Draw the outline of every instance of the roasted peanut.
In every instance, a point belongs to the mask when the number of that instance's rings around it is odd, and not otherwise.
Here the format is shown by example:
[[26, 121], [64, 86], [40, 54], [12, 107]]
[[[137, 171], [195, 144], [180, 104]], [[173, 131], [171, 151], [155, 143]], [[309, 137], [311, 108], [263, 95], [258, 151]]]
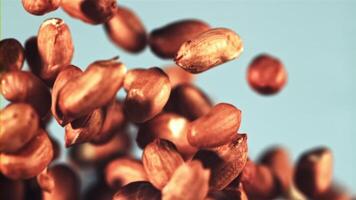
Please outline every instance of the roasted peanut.
[[202, 164], [198, 161], [192, 161], [183, 164], [178, 168], [177, 168], [169, 181], [162, 191], [162, 200], [178, 200], [182, 199], [189, 200], [203, 200], [207, 196], [209, 187], [209, 182], [210, 170], [203, 168]]
[[47, 13], [55, 10], [59, 7], [61, 0], [22, 0], [22, 4], [25, 10], [30, 13], [34, 15], [43, 15]]
[[[73, 79], [63, 86], [58, 95], [58, 108], [61, 113], [69, 122], [80, 117], [88, 114], [94, 110], [108, 104], [115, 96], [122, 85], [125, 73], [126, 73], [126, 67], [121, 63], [116, 61], [116, 58], [112, 58], [114, 59], [97, 61], [89, 65], [89, 66], [83, 74]], [[105, 94], [100, 95], [103, 91]]]
[[131, 10], [125, 7], [117, 6], [114, 16], [109, 20], [105, 24], [105, 29], [108, 36], [113, 43], [127, 51], [133, 53], [137, 53], [141, 51], [146, 47], [147, 39], [147, 34], [144, 26], [138, 16]]
[[231, 139], [237, 132], [240, 126], [241, 118], [241, 111], [232, 105], [225, 103], [221, 103], [214, 106], [209, 113], [197, 119], [191, 123], [189, 128], [188, 135], [188, 140], [191, 145], [198, 147], [214, 147], [222, 145], [228, 143]]
[[199, 160], [203, 163], [204, 167], [211, 169], [210, 188], [217, 190], [221, 190], [223, 189], [236, 178], [237, 178], [244, 168], [247, 161], [247, 153], [248, 149], [247, 142], [247, 136], [244, 134], [240, 134], [234, 136], [229, 143], [218, 147], [207, 150], [201, 150], [197, 152], [193, 159]]
[[65, 12], [71, 16], [71, 17], [79, 19], [87, 23], [96, 25], [97, 24], [105, 23], [106, 22], [114, 15], [116, 9], [117, 3], [116, 5], [116, 0], [61, 0], [61, 6]]
[[162, 58], [173, 58], [177, 53], [181, 45], [185, 42], [194, 38], [201, 33], [208, 30], [210, 28], [208, 24], [200, 20], [192, 19], [188, 19], [186, 20], [182, 20], [168, 24], [164, 26], [154, 30], [150, 33], [149, 42], [151, 50], [158, 56]]
[[215, 190], [210, 191], [207, 198], [204, 199], [206, 200], [232, 200], [230, 199], [239, 200], [248, 200], [247, 194], [245, 192], [242, 185], [243, 184], [239, 184], [236, 189], [227, 189], [220, 191], [213, 191]]
[[66, 147], [69, 147], [73, 145], [91, 141], [95, 138], [99, 136], [101, 128], [102, 128], [104, 117], [102, 112], [101, 109], [96, 109], [91, 113], [87, 115], [73, 121], [65, 126], [65, 143]]
[[58, 95], [60, 91], [64, 86], [66, 84], [73, 79], [80, 76], [83, 73], [81, 69], [73, 65], [69, 65], [63, 69], [58, 75], [53, 85], [52, 91], [51, 96], [52, 94], [52, 99], [51, 110], [52, 114], [59, 124], [62, 126], [66, 125], [66, 124], [70, 121], [65, 118], [59, 110], [58, 112]]
[[173, 88], [181, 84], [190, 83], [192, 83], [195, 79], [195, 75], [192, 74], [184, 70], [178, 66], [176, 65], [170, 65], [168, 66], [163, 68], [165, 73], [168, 75], [171, 85], [172, 89]]
[[22, 103], [15, 104], [11, 104], [2, 110], [0, 112], [0, 152], [9, 153], [13, 153], [19, 150], [31, 140], [38, 133], [39, 123], [39, 119], [38, 115], [34, 109], [30, 105]]
[[321, 194], [325, 192], [330, 188], [332, 180], [333, 168], [333, 159], [332, 154], [330, 150], [324, 147], [313, 149], [304, 153], [299, 159], [296, 168], [294, 179], [296, 185], [306, 196], [310, 198], [314, 198]]
[[257, 92], [264, 95], [271, 95], [279, 92], [285, 85], [287, 81], [287, 73], [285, 68], [283, 64], [279, 59], [272, 56], [265, 54], [263, 54], [256, 57], [251, 63], [248, 68], [247, 75], [247, 80], [251, 88]]
[[1, 82], [0, 86], [2, 95], [8, 100], [14, 102], [22, 102], [30, 104], [37, 112], [41, 118], [47, 115], [51, 105], [51, 96], [49, 90], [44, 83], [31, 73], [23, 71], [9, 71], [11, 72], [4, 73], [1, 77]]
[[70, 160], [77, 165], [82, 166], [94, 165], [98, 165], [107, 161], [120, 155], [125, 154], [130, 151], [131, 147], [130, 139], [127, 133], [123, 132], [121, 133], [115, 133], [114, 137], [107, 142], [99, 145], [88, 143], [81, 144], [74, 146], [70, 149]]
[[154, 187], [151, 183], [144, 181], [139, 181], [137, 182], [133, 182], [123, 187], [114, 195], [113, 200], [145, 200], [143, 199], [152, 200], [161, 200], [161, 192]]
[[8, 39], [4, 39], [0, 41], [0, 72], [4, 71], [15, 70], [21, 70], [23, 66], [25, 56], [24, 52], [24, 48], [22, 47], [21, 43], [16, 40], [17, 39], [10, 38]]
[[278, 190], [282, 192], [284, 197], [288, 199], [295, 200], [304, 200], [306, 199], [297, 189], [294, 184], [293, 180], [294, 170], [291, 162], [289, 156], [288, 152], [285, 148], [281, 147], [275, 147], [270, 149], [269, 149], [261, 156], [260, 160], [261, 164], [267, 166], [272, 172], [278, 184], [279, 189]]
[[133, 158], [123, 157], [125, 158], [120, 158], [113, 160], [106, 166], [105, 171], [105, 175], [106, 181], [109, 186], [114, 189], [117, 189], [132, 182], [141, 181], [147, 181], [147, 178], [146, 173], [141, 162], [137, 160], [131, 159]]
[[194, 154], [197, 150], [196, 148], [190, 145], [187, 139], [187, 135], [189, 122], [183, 117], [179, 115], [172, 113], [161, 113], [151, 120], [141, 125], [140, 125], [136, 140], [138, 145], [142, 148], [145, 148], [145, 146], [157, 138], [160, 138], [168, 140], [175, 144], [178, 150], [183, 156], [187, 158]]
[[9, 178], [14, 179], [25, 179], [33, 177], [37, 175], [43, 171], [52, 160], [53, 155], [53, 151], [52, 144], [46, 132], [42, 129], [40, 129], [37, 134], [25, 147], [13, 154], [0, 153], [0, 170], [2, 174]]
[[254, 199], [272, 199], [276, 198], [280, 191], [278, 190], [277, 183], [275, 179], [271, 170], [266, 166], [253, 163], [251, 160], [248, 160], [244, 169], [240, 177], [240, 181], [243, 185], [246, 192], [249, 198]]
[[120, 130], [125, 128], [127, 121], [126, 122], [126, 117], [124, 116], [123, 103], [118, 100], [114, 100], [102, 109], [103, 110], [104, 118], [103, 125], [98, 136], [99, 137], [94, 137], [92, 141], [93, 142], [98, 144], [105, 143], [111, 139], [115, 133], [119, 132]]
[[38, 49], [41, 59], [43, 63], [42, 68], [40, 73], [40, 77], [46, 81], [53, 82], [60, 71], [62, 69], [71, 63], [74, 51], [71, 35], [69, 28], [62, 19], [56, 18], [51, 18], [44, 21], [40, 27], [38, 32], [37, 43]]
[[168, 76], [159, 68], [154, 67], [147, 69], [138, 69], [130, 70], [125, 77], [124, 86], [127, 91], [127, 95], [125, 100], [124, 105], [125, 112], [129, 119], [134, 122], [141, 123], [153, 118], [155, 116], [162, 110], [168, 100], [170, 94], [171, 88]]
[[197, 87], [191, 84], [183, 84], [177, 86], [173, 89], [166, 106], [165, 110], [169, 112], [173, 112], [181, 115], [185, 117], [190, 120], [195, 120], [200, 117], [206, 114], [210, 111], [213, 106], [211, 101], [207, 95], [201, 90]]
[[147, 176], [149, 180], [156, 188], [161, 189], [165, 186], [170, 179], [172, 175], [179, 166], [184, 162], [182, 157], [181, 157], [173, 143], [166, 140], [160, 139], [156, 139], [146, 146], [143, 152], [142, 159], [144, 168], [146, 172]]
[[75, 200], [79, 199], [80, 185], [80, 181], [78, 176], [72, 169], [65, 165], [55, 165], [45, 170], [37, 176], [37, 180], [41, 188], [42, 188], [43, 200]]
[[192, 73], [200, 73], [209, 69], [216, 66], [239, 57], [243, 50], [243, 45], [240, 36], [231, 30], [224, 28], [215, 28], [204, 32], [189, 40], [182, 44], [175, 58], [176, 64], [186, 70]]

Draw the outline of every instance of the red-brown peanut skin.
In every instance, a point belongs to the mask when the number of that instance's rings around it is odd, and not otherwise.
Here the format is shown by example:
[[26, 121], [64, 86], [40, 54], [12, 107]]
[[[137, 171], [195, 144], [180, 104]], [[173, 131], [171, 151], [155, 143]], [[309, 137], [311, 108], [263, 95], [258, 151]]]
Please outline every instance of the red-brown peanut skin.
[[183, 156], [183, 157], [187, 158], [194, 154], [198, 149], [190, 145], [187, 139], [187, 135], [189, 122], [183, 117], [174, 113], [161, 113], [154, 118], [144, 124], [140, 125], [136, 140], [138, 145], [142, 148], [145, 148], [145, 146], [157, 138], [160, 138], [168, 140], [175, 144], [178, 150]]
[[127, 157], [122, 157], [124, 158], [120, 158], [113, 160], [106, 166], [105, 171], [105, 178], [106, 182], [110, 187], [114, 189], [118, 189], [122, 186], [126, 185], [132, 182], [141, 181], [147, 181], [147, 178], [146, 173], [141, 162], [137, 160]]
[[287, 83], [287, 72], [282, 62], [278, 59], [272, 56], [265, 54], [263, 54], [256, 57], [250, 64], [248, 68], [247, 75], [247, 80], [251, 88], [258, 93], [264, 95], [270, 95], [278, 93]]
[[25, 56], [24, 52], [24, 48], [22, 46], [20, 42], [13, 38], [7, 38], [9, 39], [4, 39], [0, 41], [0, 72], [4, 71], [17, 70], [21, 70], [23, 66]]
[[332, 152], [328, 148], [324, 147], [320, 147], [308, 151], [303, 154], [299, 159], [297, 163], [294, 178], [295, 183], [298, 189], [305, 194], [308, 198], [314, 198], [320, 195], [325, 192], [330, 188], [332, 183], [333, 167], [333, 159]]
[[189, 161], [189, 162], [181, 164], [175, 171], [171, 178], [167, 184], [162, 191], [162, 200], [178, 200], [182, 199], [189, 200], [203, 200], [207, 196], [209, 188], [209, 184], [210, 170], [208, 169], [204, 169], [202, 165], [199, 161]]
[[173, 112], [179, 114], [192, 121], [206, 114], [210, 111], [213, 106], [211, 101], [207, 95], [201, 90], [197, 87], [192, 84], [187, 83], [185, 84], [181, 84], [173, 88], [170, 96], [166, 106], [165, 105], [165, 110], [169, 112]]
[[114, 195], [112, 200], [142, 200], [146, 199], [153, 200], [161, 200], [161, 192], [154, 187], [150, 182], [144, 181], [139, 181], [137, 182], [133, 182], [123, 187]]
[[70, 146], [78, 144], [92, 141], [95, 138], [100, 136], [100, 131], [102, 127], [104, 119], [103, 113], [101, 109], [95, 109], [93, 112], [87, 115], [77, 119], [73, 121], [65, 126], [65, 143], [66, 147], [70, 147]]
[[125, 112], [126, 116], [132, 121], [137, 123], [141, 123], [147, 121], [151, 119], [159, 113], [160, 113], [167, 102], [171, 92], [171, 88], [168, 76], [159, 68], [155, 67], [147, 69], [135, 69], [130, 71], [125, 77], [124, 86], [127, 91], [127, 93], [124, 104]]
[[96, 138], [95, 136], [91, 142], [92, 142], [96, 144], [102, 144], [107, 142], [113, 137], [115, 133], [119, 132], [125, 128], [127, 124], [127, 120], [124, 114], [123, 102], [119, 100], [115, 99], [107, 105], [102, 108], [104, 116], [104, 119], [102, 127], [99, 134], [98, 134]]
[[119, 47], [129, 52], [133, 53], [137, 53], [141, 51], [146, 47], [147, 39], [147, 34], [145, 28], [143, 24], [137, 15], [131, 10], [125, 7], [117, 6], [114, 16], [107, 22], [105, 24], [105, 30], [107, 35], [112, 42]]
[[203, 163], [204, 167], [211, 169], [210, 186], [211, 190], [222, 190], [236, 178], [240, 175], [246, 164], [248, 151], [247, 138], [247, 134], [236, 134], [229, 143], [225, 144], [215, 148], [207, 149], [201, 149], [194, 155], [193, 159], [199, 160]]
[[71, 147], [69, 157], [70, 155], [70, 161], [75, 164], [81, 167], [90, 166], [95, 166], [117, 157], [121, 155], [126, 154], [131, 150], [131, 142], [130, 138], [126, 132], [116, 132], [113, 138], [111, 138], [107, 143], [97, 145], [97, 144], [86, 143], [77, 145]]
[[39, 29], [37, 39], [37, 43], [38, 49], [41, 59], [43, 62], [42, 68], [40, 74], [41, 78], [50, 82], [53, 82], [58, 74], [62, 69], [70, 64], [74, 53], [74, 48], [71, 35], [69, 28], [62, 19], [56, 18], [51, 18], [43, 22]]
[[225, 103], [219, 103], [213, 107], [209, 113], [199, 118], [191, 123], [189, 128], [188, 135], [188, 140], [191, 145], [198, 147], [216, 147], [227, 143], [231, 140], [232, 136], [236, 134], [240, 126], [241, 118], [241, 111], [232, 105]]
[[72, 169], [65, 165], [55, 165], [44, 171], [37, 176], [37, 181], [42, 189], [42, 194], [43, 200], [75, 200], [79, 199], [80, 187], [80, 180], [78, 176]]
[[9, 153], [13, 153], [19, 150], [31, 140], [38, 133], [39, 123], [39, 118], [36, 112], [30, 105], [22, 103], [18, 103], [14, 104], [11, 104], [0, 111], [0, 152]]
[[34, 15], [43, 15], [47, 13], [55, 10], [59, 7], [61, 0], [22, 0], [22, 4], [25, 10], [30, 13]]
[[2, 174], [11, 179], [17, 180], [20, 179], [26, 179], [34, 177], [43, 171], [48, 165], [52, 160], [53, 155], [53, 151], [52, 144], [46, 132], [42, 129], [40, 129], [38, 135], [33, 138], [26, 146], [14, 154], [6, 154], [4, 153], [0, 154], [0, 170]]
[[115, 60], [118, 58], [113, 58], [113, 59], [97, 61], [89, 65], [89, 66], [83, 74], [73, 79], [63, 86], [58, 95], [58, 107], [61, 113], [70, 121], [90, 113], [94, 110], [108, 104], [115, 96], [122, 85], [126, 71], [125, 65]]
[[173, 58], [176, 54], [183, 43], [187, 41], [192, 39], [201, 33], [208, 30], [210, 28], [208, 24], [200, 20], [194, 19], [185, 19], [187, 20], [182, 20], [171, 23], [159, 28], [154, 30], [150, 33], [149, 42], [151, 50], [158, 56], [162, 58]]
[[162, 139], [156, 139], [146, 146], [143, 152], [142, 159], [144, 168], [146, 172], [147, 176], [149, 180], [156, 188], [161, 189], [166, 185], [177, 168], [183, 163], [184, 163], [183, 159], [172, 142]]
[[84, 22], [95, 25], [104, 23], [108, 21], [113, 15], [117, 7], [116, 0], [61, 0], [61, 6], [65, 12], [71, 16], [71, 17], [79, 19], [83, 21]]
[[44, 83], [30, 72], [20, 71], [13, 71], [5, 73], [1, 76], [1, 82], [0, 86], [2, 95], [8, 100], [12, 102], [24, 102], [29, 104], [34, 107], [37, 112], [41, 118], [47, 115], [51, 105], [51, 95], [48, 89]]
[[244, 169], [240, 177], [240, 180], [243, 185], [246, 192], [249, 198], [254, 199], [274, 199], [281, 193], [278, 189], [276, 180], [273, 175], [272, 171], [266, 166], [265, 165], [255, 164], [250, 160], [248, 160]]
[[73, 79], [80, 76], [83, 73], [81, 69], [73, 65], [69, 65], [61, 71], [58, 75], [54, 83], [51, 94], [52, 99], [51, 110], [52, 114], [58, 123], [62, 126], [67, 125], [68, 121], [62, 114], [58, 109], [57, 105], [58, 99], [58, 95], [63, 86]]

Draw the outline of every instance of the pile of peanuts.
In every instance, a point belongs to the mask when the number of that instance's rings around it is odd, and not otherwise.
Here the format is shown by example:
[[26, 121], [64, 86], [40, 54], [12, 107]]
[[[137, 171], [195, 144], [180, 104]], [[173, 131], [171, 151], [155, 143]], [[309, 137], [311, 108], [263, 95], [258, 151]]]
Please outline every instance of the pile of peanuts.
[[[24, 9], [34, 15], [43, 15], [60, 7], [72, 17], [92, 25], [103, 24], [109, 39], [117, 46], [128, 52], [139, 53], [147, 46], [160, 58], [174, 60], [175, 64], [164, 68], [154, 67], [127, 70], [125, 64], [116, 57], [92, 62], [84, 71], [71, 63], [74, 49], [69, 26], [61, 19], [53, 18], [45, 20], [40, 27], [37, 36], [29, 38], [24, 45], [12, 38], [0, 40], [0, 92], [10, 103], [0, 112], [0, 200], [11, 200], [75, 200], [82, 199], [104, 200], [108, 199], [123, 200], [265, 200], [280, 198], [295, 200], [313, 199], [318, 200], [347, 200], [352, 198], [332, 181], [333, 159], [331, 151], [326, 146], [312, 149], [303, 154], [293, 167], [288, 151], [282, 147], [275, 147], [268, 150], [255, 162], [248, 158], [247, 134], [239, 133], [242, 114], [239, 109], [228, 103], [213, 104], [209, 97], [199, 88], [192, 83], [196, 75], [239, 57], [243, 51], [243, 44], [239, 35], [228, 28], [215, 28], [200, 20], [188, 19], [171, 23], [147, 33], [139, 17], [131, 9], [117, 5], [116, 0], [22, 0]], [[247, 80], [251, 88], [262, 95], [272, 95], [278, 93], [287, 84], [287, 71], [279, 59], [271, 55], [260, 54], [250, 63], [247, 73]], [[67, 164], [55, 162], [61, 151], [59, 143], [47, 133], [46, 127], [52, 116], [65, 130], [64, 142], [69, 151]], [[94, 169], [96, 173], [95, 182], [88, 188], [81, 189], [81, 182], [86, 182], [77, 174], [88, 168]], [[132, 125], [138, 129], [136, 140], [138, 146], [143, 149], [142, 159], [135, 159], [131, 148]], [[117, 99], [116, 95], [122, 87], [126, 93], [125, 99]], [[30, 71], [21, 70], [26, 59]]]

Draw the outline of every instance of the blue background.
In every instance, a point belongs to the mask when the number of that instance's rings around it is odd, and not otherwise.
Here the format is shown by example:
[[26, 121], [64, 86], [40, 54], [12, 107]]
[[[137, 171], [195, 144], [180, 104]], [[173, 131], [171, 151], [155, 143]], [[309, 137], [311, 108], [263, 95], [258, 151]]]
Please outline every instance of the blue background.
[[[292, 153], [294, 161], [304, 151], [319, 145], [325, 145], [331, 148], [335, 157], [335, 179], [349, 188], [351, 192], [356, 192], [356, 158], [355, 154], [356, 130], [356, 1], [349, 0], [319, 1], [311, 0], [299, 1], [277, 0], [199, 1], [177, 0], [173, 1], [155, 0], [140, 1], [124, 0], [118, 2], [136, 11], [149, 31], [178, 19], [193, 18], [203, 19], [214, 27], [228, 27], [239, 33], [244, 40], [245, 50], [240, 58], [199, 75], [196, 84], [203, 89], [217, 102], [230, 102], [243, 111], [241, 132], [248, 132], [250, 156], [255, 159], [265, 148], [275, 144], [282, 144], [288, 147]], [[1, 0], [1, 38], [14, 37], [23, 43], [29, 37], [36, 34], [42, 21], [51, 17], [61, 17], [70, 27], [75, 47], [74, 64], [83, 68], [95, 60], [120, 55], [122, 61], [130, 68], [168, 65], [170, 60], [162, 60], [154, 56], [147, 47], [143, 53], [136, 55], [128, 54], [111, 44], [104, 32], [102, 26], [92, 26], [70, 18], [60, 9], [44, 16], [36, 17], [25, 12], [19, 0]], [[245, 78], [247, 65], [255, 55], [265, 52], [277, 56], [283, 61], [288, 71], [289, 78], [287, 85], [280, 94], [270, 97], [263, 97], [253, 92], [248, 86]], [[63, 142], [64, 131], [52, 120], [49, 131]], [[2, 99], [2, 107], [6, 104]]]

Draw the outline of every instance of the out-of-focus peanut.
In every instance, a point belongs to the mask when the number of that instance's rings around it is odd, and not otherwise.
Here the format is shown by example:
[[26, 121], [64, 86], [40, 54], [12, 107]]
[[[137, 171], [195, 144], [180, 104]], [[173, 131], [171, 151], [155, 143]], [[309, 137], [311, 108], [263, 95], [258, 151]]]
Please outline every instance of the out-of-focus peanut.
[[4, 71], [17, 70], [21, 70], [23, 66], [25, 56], [24, 53], [24, 49], [21, 44], [21, 43], [17, 41], [18, 40], [11, 38], [7, 38], [9, 39], [4, 39], [0, 41], [0, 72]]
[[38, 115], [34, 109], [30, 105], [22, 103], [18, 103], [14, 104], [11, 104], [5, 108], [0, 111], [0, 152], [9, 153], [13, 153], [19, 150], [31, 140], [38, 133], [39, 123], [39, 119]]
[[18, 179], [26, 179], [34, 177], [43, 171], [48, 165], [52, 160], [53, 155], [53, 151], [52, 144], [46, 132], [42, 129], [40, 129], [37, 135], [24, 147], [18, 151], [14, 154], [8, 154], [4, 153], [0, 154], [0, 170], [2, 174], [9, 178], [17, 180]]
[[154, 30], [150, 33], [149, 42], [152, 51], [158, 56], [162, 58], [173, 58], [177, 53], [181, 45], [185, 42], [194, 38], [201, 33], [208, 30], [210, 28], [208, 24], [200, 20], [192, 19], [188, 19], [186, 20], [182, 20], [171, 23], [159, 28]]
[[133, 182], [123, 187], [114, 195], [113, 200], [141, 200], [145, 199], [154, 200], [161, 200], [161, 192], [154, 187], [151, 183], [144, 181], [139, 181], [137, 182]]
[[106, 33], [113, 43], [120, 47], [129, 52], [136, 53], [140, 52], [146, 47], [147, 39], [147, 34], [144, 26], [138, 16], [131, 10], [125, 7], [117, 6], [117, 10], [116, 10], [114, 15], [111, 19], [106, 22], [105, 27]]
[[25, 10], [30, 13], [34, 15], [43, 15], [50, 12], [55, 10], [59, 7], [61, 0], [22, 0], [22, 4]]

